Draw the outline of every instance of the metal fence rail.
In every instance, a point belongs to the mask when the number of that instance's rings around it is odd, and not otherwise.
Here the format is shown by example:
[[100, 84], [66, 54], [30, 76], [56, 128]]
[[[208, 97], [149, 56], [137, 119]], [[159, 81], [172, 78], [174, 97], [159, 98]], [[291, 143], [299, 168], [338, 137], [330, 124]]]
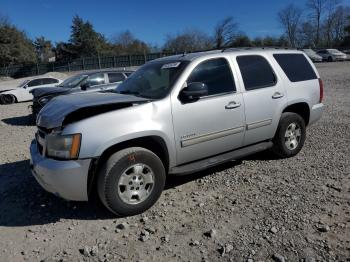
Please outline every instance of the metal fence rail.
[[138, 66], [142, 65], [147, 62], [158, 58], [171, 55], [175, 53], [151, 53], [147, 54], [124, 55], [120, 56], [104, 56], [90, 57], [72, 60], [70, 61], [32, 64], [12, 65], [5, 67], [0, 67], [0, 76], [7, 76], [16, 78], [40, 75], [44, 74], [48, 72], [65, 72], [108, 68], [119, 67], [123, 67]]

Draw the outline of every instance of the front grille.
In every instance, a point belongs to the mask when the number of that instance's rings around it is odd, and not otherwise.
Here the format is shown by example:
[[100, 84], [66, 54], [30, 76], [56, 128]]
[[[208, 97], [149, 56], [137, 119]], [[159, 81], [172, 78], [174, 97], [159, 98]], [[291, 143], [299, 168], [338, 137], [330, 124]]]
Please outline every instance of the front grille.
[[36, 134], [36, 139], [38, 150], [41, 155], [44, 155], [45, 140], [46, 136], [49, 132], [48, 131], [50, 130], [40, 127], [38, 127], [38, 130]]

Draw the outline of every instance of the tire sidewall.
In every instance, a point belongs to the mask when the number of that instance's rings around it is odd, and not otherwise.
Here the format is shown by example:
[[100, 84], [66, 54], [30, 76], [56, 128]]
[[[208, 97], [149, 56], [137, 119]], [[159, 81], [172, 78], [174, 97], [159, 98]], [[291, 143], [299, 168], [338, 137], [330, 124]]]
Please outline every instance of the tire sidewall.
[[[120, 216], [126, 216], [138, 214], [150, 208], [159, 198], [163, 190], [165, 183], [165, 172], [164, 167], [160, 159], [153, 153], [147, 150], [135, 150], [125, 154], [116, 161], [110, 159], [108, 164], [111, 168], [104, 169], [108, 172], [105, 174], [100, 174], [100, 178], [104, 177], [103, 189], [104, 191], [103, 196], [105, 205], [114, 213]], [[152, 169], [154, 176], [154, 185], [150, 196], [140, 204], [127, 204], [120, 198], [117, 191], [118, 189], [118, 182], [120, 177], [126, 169], [138, 163], [141, 163], [147, 165]]]

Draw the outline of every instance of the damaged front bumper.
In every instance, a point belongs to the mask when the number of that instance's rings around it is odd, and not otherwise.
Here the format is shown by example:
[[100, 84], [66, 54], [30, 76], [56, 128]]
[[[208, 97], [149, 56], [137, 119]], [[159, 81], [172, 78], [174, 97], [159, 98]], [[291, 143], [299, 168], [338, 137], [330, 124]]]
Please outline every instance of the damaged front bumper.
[[30, 162], [30, 166], [32, 173], [40, 185], [47, 191], [67, 200], [82, 201], [88, 201], [88, 188], [87, 184], [89, 168], [90, 168], [91, 159], [61, 161], [47, 158], [41, 155], [37, 146], [37, 142], [33, 140], [30, 147], [30, 151], [31, 157]]

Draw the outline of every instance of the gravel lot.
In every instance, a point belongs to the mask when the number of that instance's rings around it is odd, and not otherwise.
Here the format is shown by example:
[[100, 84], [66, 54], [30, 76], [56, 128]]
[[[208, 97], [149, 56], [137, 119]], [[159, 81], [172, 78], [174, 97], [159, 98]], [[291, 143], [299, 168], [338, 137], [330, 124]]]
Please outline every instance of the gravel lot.
[[350, 62], [317, 64], [325, 85], [325, 97], [326, 111], [321, 121], [308, 129], [306, 142], [302, 151], [295, 157], [283, 160], [274, 159], [269, 153], [261, 153], [242, 160], [233, 162], [196, 174], [168, 180], [167, 189], [154, 207], [142, 215], [117, 220], [95, 200], [90, 203], [66, 202], [42, 190], [29, 172], [29, 145], [34, 135], [35, 127], [30, 125], [28, 103], [5, 106], [0, 104], [0, 261], [117, 261], [121, 260], [136, 261], [350, 261], [350, 135]]

